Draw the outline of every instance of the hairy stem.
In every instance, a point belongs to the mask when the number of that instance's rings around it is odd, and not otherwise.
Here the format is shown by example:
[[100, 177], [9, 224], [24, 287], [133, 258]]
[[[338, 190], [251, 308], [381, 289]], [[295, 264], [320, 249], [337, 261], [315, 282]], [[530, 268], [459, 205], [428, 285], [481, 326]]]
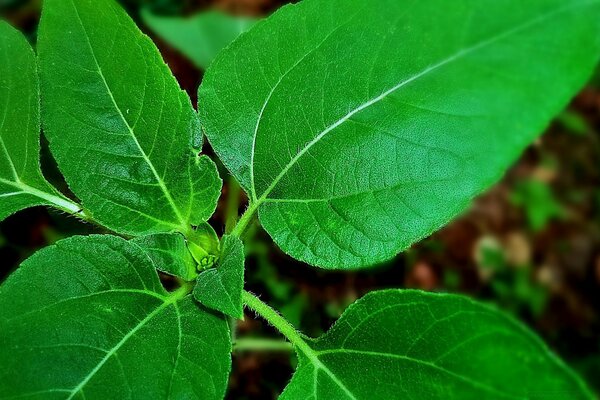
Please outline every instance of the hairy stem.
[[284, 318], [276, 311], [257, 297], [245, 290], [242, 295], [244, 304], [263, 318], [273, 326], [295, 346], [299, 350], [306, 354], [312, 354], [313, 350], [309, 346], [306, 341], [298, 331]]
[[54, 199], [48, 198], [49, 201], [52, 201], [52, 206], [59, 210], [63, 211], [76, 217], [83, 221], [87, 222], [92, 223], [94, 222], [91, 216], [87, 214], [83, 208], [78, 204], [70, 200], [56, 196], [50, 196], [55, 198]]
[[273, 339], [259, 338], [242, 338], [235, 340], [233, 346], [233, 351], [279, 351], [288, 352], [293, 350], [293, 347], [291, 343], [285, 341]]
[[91, 217], [87, 214], [79, 204], [69, 199], [63, 195], [57, 195], [40, 190], [21, 182], [10, 182], [9, 184], [23, 191], [24, 192], [35, 196], [46, 201], [47, 204], [61, 211], [68, 213], [88, 222], [92, 221]]
[[194, 287], [194, 282], [188, 282], [181, 279], [177, 279], [179, 286], [178, 288], [169, 294], [168, 298], [170, 302], [176, 302], [182, 299], [192, 292]]
[[260, 204], [259, 202], [255, 202], [250, 204], [250, 205], [239, 220], [232, 231], [231, 230], [231, 235], [238, 236], [236, 237], [240, 238], [252, 220]]
[[237, 220], [240, 201], [241, 187], [234, 178], [230, 176], [228, 180], [228, 191], [226, 203], [225, 216], [225, 231], [228, 235], [231, 232]]

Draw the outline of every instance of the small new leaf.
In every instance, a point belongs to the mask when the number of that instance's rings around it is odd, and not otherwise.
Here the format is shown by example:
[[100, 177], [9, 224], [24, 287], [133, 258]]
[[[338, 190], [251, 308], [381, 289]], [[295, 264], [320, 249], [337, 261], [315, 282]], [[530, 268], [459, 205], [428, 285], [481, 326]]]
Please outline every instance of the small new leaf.
[[161, 285], [153, 263], [139, 246], [112, 236], [72, 237], [40, 251], [26, 261], [0, 288], [0, 398], [79, 399], [223, 399], [230, 369], [230, 335], [226, 320], [201, 307], [190, 296], [186, 287], [168, 294]]
[[207, 223], [203, 223], [197, 227], [187, 235], [187, 245], [192, 256], [196, 261], [198, 271], [212, 267], [218, 259], [220, 251], [220, 245], [218, 236], [212, 227]]
[[50, 147], [67, 182], [94, 219], [115, 231], [132, 235], [141, 235], [176, 230], [186, 233], [190, 228], [207, 220], [214, 212], [221, 185], [215, 165], [207, 156], [197, 156], [203, 140], [197, 116], [186, 93], [182, 91], [150, 39], [141, 33], [127, 14], [112, 0], [45, 0], [39, 30], [39, 45], [43, 120]]
[[217, 264], [216, 268], [211, 268], [199, 274], [193, 294], [198, 301], [205, 306], [219, 311], [234, 318], [243, 319], [243, 314], [242, 293], [244, 282], [244, 248], [242, 243], [238, 237], [227, 235], [222, 238], [221, 249], [222, 247], [220, 258]]
[[293, 378], [281, 396], [281, 400], [309, 399], [370, 400], [406, 398], [421, 399], [499, 399], [549, 398], [590, 399], [594, 398], [579, 378], [553, 354], [531, 332], [504, 314], [460, 296], [433, 294], [404, 290], [389, 290], [370, 293], [350, 306], [327, 333], [314, 341], [305, 341], [296, 346], [299, 356], [299, 366]]
[[164, 233], [138, 237], [131, 241], [141, 247], [152, 260], [157, 269], [163, 272], [180, 278], [186, 281], [193, 281], [197, 275], [197, 264], [186, 245], [185, 239], [180, 233]]

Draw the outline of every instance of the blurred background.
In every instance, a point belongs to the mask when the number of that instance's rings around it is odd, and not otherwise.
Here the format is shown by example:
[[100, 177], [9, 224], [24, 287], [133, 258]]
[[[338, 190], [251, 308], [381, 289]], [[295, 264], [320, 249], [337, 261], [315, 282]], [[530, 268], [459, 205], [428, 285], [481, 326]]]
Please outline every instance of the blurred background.
[[[502, 181], [474, 202], [469, 210], [443, 229], [386, 264], [363, 272], [347, 273], [325, 272], [294, 261], [277, 249], [267, 235], [256, 225], [247, 234], [247, 289], [259, 294], [306, 334], [316, 336], [324, 332], [349, 304], [368, 291], [386, 288], [416, 288], [433, 291], [461, 293], [495, 305], [518, 318], [535, 331], [600, 394], [600, 76], [599, 72], [538, 140], [528, 148]], [[155, 41], [174, 74], [195, 103], [197, 90], [204, 70], [216, 52], [258, 19], [272, 12], [287, 1], [279, 0], [120, 0], [130, 14]], [[71, 217], [42, 208], [33, 208], [16, 214], [0, 223], [0, 282], [26, 258], [38, 249], [68, 236], [102, 232], [101, 228], [83, 224]], [[284, 351], [272, 353], [235, 353], [228, 399], [274, 399], [290, 378], [296, 361], [293, 354]], [[41, 0], [0, 0], [0, 16], [21, 29], [34, 42], [41, 4]], [[228, 218], [244, 209], [246, 200], [235, 183], [227, 179], [226, 171], [221, 168], [225, 183], [222, 200], [211, 223], [220, 234]], [[238, 325], [238, 337], [278, 337], [264, 322], [249, 316]], [[42, 165], [48, 179], [69, 193], [42, 138]], [[211, 154], [209, 146], [204, 151]]]

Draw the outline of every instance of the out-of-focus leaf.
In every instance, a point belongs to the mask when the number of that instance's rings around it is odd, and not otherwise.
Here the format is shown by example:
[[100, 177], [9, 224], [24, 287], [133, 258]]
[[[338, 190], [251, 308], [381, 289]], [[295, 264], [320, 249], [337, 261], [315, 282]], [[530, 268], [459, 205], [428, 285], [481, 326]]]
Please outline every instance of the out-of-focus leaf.
[[199, 69], [206, 69], [218, 53], [242, 33], [250, 28], [258, 20], [248, 17], [232, 16], [215, 10], [205, 12], [189, 17], [170, 17], [157, 15], [146, 9], [142, 11], [142, 17], [146, 25], [162, 39], [189, 58]]
[[544, 229], [550, 220], [557, 218], [563, 218], [566, 214], [564, 208], [556, 199], [549, 185], [536, 179], [529, 179], [517, 183], [514, 190], [510, 198], [514, 204], [523, 208], [526, 214], [528, 223], [531, 229], [536, 232]]

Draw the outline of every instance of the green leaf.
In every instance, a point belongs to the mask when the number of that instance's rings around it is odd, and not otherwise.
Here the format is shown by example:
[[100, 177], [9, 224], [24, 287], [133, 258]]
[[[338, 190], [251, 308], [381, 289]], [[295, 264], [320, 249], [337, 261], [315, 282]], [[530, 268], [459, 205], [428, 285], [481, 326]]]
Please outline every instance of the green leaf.
[[69, 212], [78, 212], [78, 207], [56, 191], [44, 178], [40, 170], [39, 159], [40, 148], [39, 139], [40, 131], [39, 92], [36, 61], [34, 52], [24, 36], [5, 22], [0, 20], [0, 220], [24, 208], [39, 205], [52, 205]]
[[202, 143], [200, 124], [187, 95], [179, 87], [151, 40], [140, 32], [133, 22], [113, 0], [45, 0], [39, 31], [39, 45], [44, 125], [51, 149], [69, 185], [95, 219], [106, 226], [121, 233], [137, 235], [177, 230], [184, 232], [208, 219], [215, 209], [221, 185], [215, 165], [207, 156], [197, 156]]
[[189, 251], [184, 238], [181, 234], [175, 233], [163, 233], [138, 237], [131, 241], [141, 247], [152, 260], [157, 269], [168, 274], [179, 277], [186, 281], [191, 281], [195, 279], [197, 275], [196, 262]]
[[208, 138], [219, 156], [248, 193], [264, 227], [283, 251], [304, 262], [327, 268], [355, 268], [384, 261], [442, 226], [467, 207], [471, 199], [497, 181], [508, 167], [588, 79], [600, 52], [600, 2], [595, 0], [497, 1], [463, 0], [450, 4], [445, 0], [395, 1], [305, 0], [296, 5], [287, 6], [254, 27], [221, 52], [208, 71], [199, 91], [199, 110]]
[[234, 318], [243, 319], [243, 313], [242, 292], [244, 284], [244, 248], [242, 243], [238, 237], [226, 235], [222, 239], [220, 259], [216, 268], [209, 269], [201, 273], [198, 277], [197, 282], [193, 293], [195, 298], [205, 306], [219, 311]]
[[223, 399], [230, 367], [230, 338], [227, 324], [224, 319], [198, 306], [184, 289], [169, 294], [162, 288], [152, 262], [138, 246], [119, 238], [108, 236], [72, 237], [40, 251], [26, 261], [0, 288], [0, 398], [78, 399], [147, 399], [188, 398]]
[[280, 399], [382, 399], [403, 398], [426, 399], [504, 399], [549, 398], [592, 399], [592, 395], [578, 377], [570, 370], [531, 332], [504, 314], [460, 296], [436, 294], [405, 290], [389, 290], [370, 293], [349, 307], [333, 327], [324, 335], [297, 348], [300, 365]]
[[159, 16], [154, 14], [149, 9], [144, 9], [141, 14], [144, 23], [162, 39], [193, 61], [196, 66], [201, 69], [206, 69], [220, 50], [224, 48], [242, 33], [250, 28], [257, 20], [250, 17], [236, 17], [215, 10], [200, 13], [193, 16], [184, 18]]

